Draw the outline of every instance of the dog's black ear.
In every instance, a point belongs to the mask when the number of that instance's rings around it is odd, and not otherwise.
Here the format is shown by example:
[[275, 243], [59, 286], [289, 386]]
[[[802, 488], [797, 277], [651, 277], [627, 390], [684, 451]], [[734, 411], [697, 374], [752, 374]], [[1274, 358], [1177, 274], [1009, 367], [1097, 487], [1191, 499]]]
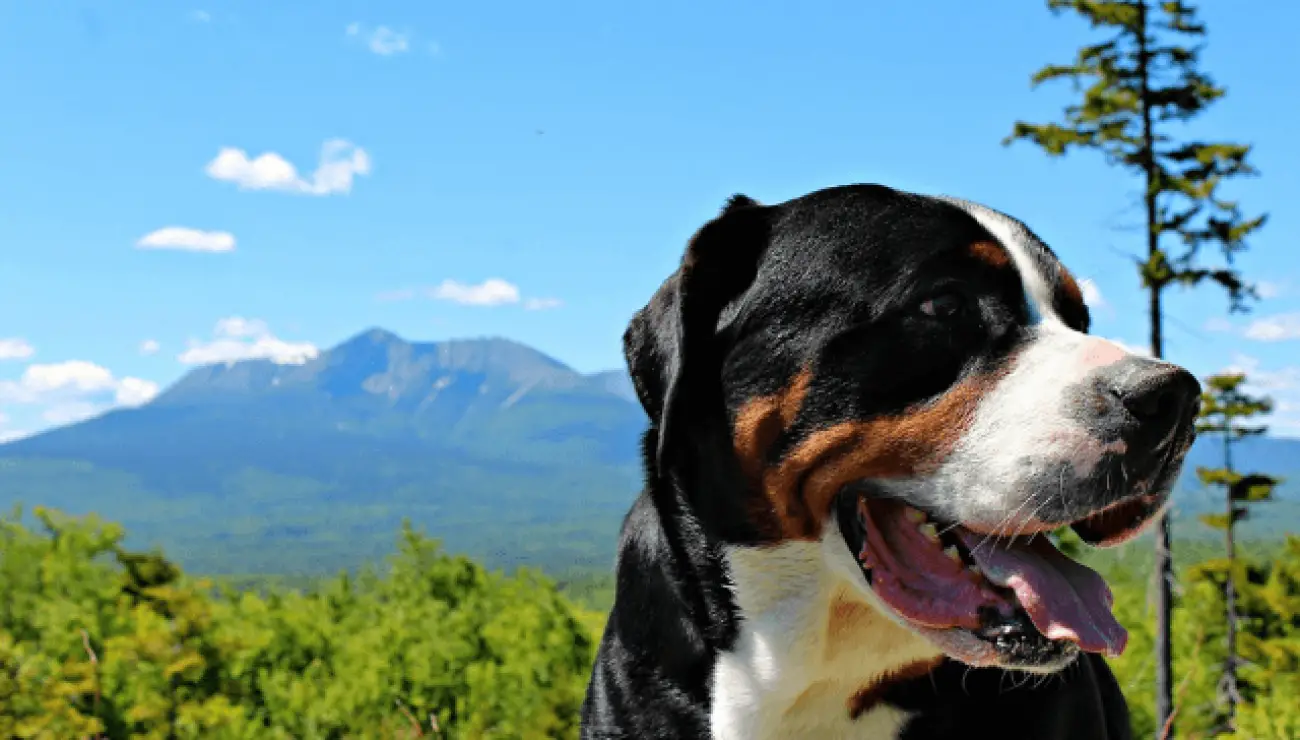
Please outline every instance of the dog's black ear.
[[723, 412], [720, 377], [722, 356], [715, 338], [722, 310], [752, 284], [761, 258], [770, 241], [773, 209], [740, 194], [732, 196], [719, 216], [703, 226], [691, 239], [677, 271], [665, 281], [648, 304], [634, 315], [624, 336], [624, 352], [636, 392], [657, 431], [656, 465], [663, 474], [672, 463], [671, 458], [694, 431], [686, 414], [704, 415]]

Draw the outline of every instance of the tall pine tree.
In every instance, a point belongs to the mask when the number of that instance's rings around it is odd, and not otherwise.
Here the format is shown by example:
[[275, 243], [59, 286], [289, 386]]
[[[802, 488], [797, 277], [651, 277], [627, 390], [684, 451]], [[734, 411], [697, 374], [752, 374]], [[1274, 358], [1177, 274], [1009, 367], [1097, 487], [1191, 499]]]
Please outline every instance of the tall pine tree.
[[1272, 399], [1252, 397], [1242, 390], [1246, 375], [1239, 373], [1224, 373], [1207, 378], [1197, 428], [1200, 435], [1217, 435], [1222, 441], [1223, 466], [1219, 468], [1198, 468], [1197, 475], [1203, 483], [1224, 488], [1225, 509], [1222, 514], [1201, 516], [1201, 520], [1207, 525], [1224, 532], [1226, 557], [1224, 590], [1226, 621], [1226, 651], [1220, 693], [1225, 709], [1225, 731], [1236, 731], [1235, 712], [1242, 699], [1238, 683], [1238, 662], [1237, 639], [1239, 617], [1237, 607], [1237, 567], [1235, 538], [1236, 524], [1248, 518], [1247, 504], [1269, 500], [1279, 480], [1263, 473], [1242, 473], [1235, 468], [1232, 454], [1233, 446], [1248, 437], [1261, 435], [1267, 431], [1266, 425], [1248, 426], [1243, 421], [1272, 411]]
[[[1017, 122], [1004, 143], [1027, 140], [1054, 157], [1079, 148], [1099, 151], [1109, 164], [1129, 170], [1144, 182], [1142, 201], [1145, 217], [1145, 253], [1136, 259], [1141, 286], [1147, 291], [1151, 354], [1165, 357], [1162, 302], [1165, 290], [1174, 285], [1193, 287], [1210, 281], [1227, 291], [1230, 310], [1242, 310], [1254, 293], [1233, 264], [1234, 255], [1246, 248], [1245, 239], [1264, 224], [1265, 216], [1245, 217], [1237, 203], [1223, 198], [1219, 188], [1227, 180], [1256, 172], [1248, 162], [1250, 146], [1184, 138], [1182, 124], [1198, 116], [1226, 93], [1200, 69], [1200, 44], [1207, 33], [1191, 4], [1177, 1], [1153, 3], [1146, 0], [1046, 0], [1051, 12], [1073, 11], [1107, 36], [1078, 50], [1073, 63], [1047, 65], [1032, 76], [1032, 85], [1069, 79], [1082, 98], [1064, 109], [1063, 122], [1040, 124]], [[1156, 551], [1157, 591], [1157, 719], [1172, 736], [1172, 696], [1171, 613], [1174, 582], [1168, 517], [1159, 522]], [[1223, 260], [1216, 266], [1207, 266], [1203, 247], [1217, 246]]]

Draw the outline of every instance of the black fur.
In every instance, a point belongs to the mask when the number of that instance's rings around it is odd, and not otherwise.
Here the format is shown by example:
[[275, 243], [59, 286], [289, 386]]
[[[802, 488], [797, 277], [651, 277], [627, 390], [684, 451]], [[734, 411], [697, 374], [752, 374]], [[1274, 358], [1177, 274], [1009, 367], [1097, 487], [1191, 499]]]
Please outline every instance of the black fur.
[[973, 670], [949, 660], [928, 676], [892, 687], [884, 699], [898, 707], [918, 714], [904, 730], [899, 740], [929, 740], [941, 738], [996, 738], [1000, 740], [1054, 740], [1067, 738], [1125, 740], [1131, 737], [1128, 707], [1112, 672], [1101, 657], [1086, 653], [1059, 675], [1050, 677], [1018, 675], [995, 669]]

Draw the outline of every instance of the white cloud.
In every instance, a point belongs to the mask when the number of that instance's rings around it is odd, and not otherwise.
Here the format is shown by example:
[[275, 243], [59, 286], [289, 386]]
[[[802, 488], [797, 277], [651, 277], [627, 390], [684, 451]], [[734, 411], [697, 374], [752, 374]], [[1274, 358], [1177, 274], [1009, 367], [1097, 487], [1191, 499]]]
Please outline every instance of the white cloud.
[[1274, 411], [1267, 422], [1270, 428], [1270, 432], [1286, 436], [1300, 436], [1300, 402], [1281, 401], [1275, 404]]
[[35, 352], [34, 348], [28, 342], [21, 338], [0, 338], [0, 361], [6, 360], [25, 359], [32, 356]]
[[556, 308], [562, 305], [562, 301], [556, 298], [529, 298], [524, 303], [524, 308], [531, 311], [546, 310]]
[[1271, 433], [1289, 436], [1300, 436], [1300, 366], [1287, 366], [1274, 370], [1261, 370], [1259, 359], [1236, 353], [1231, 363], [1221, 372], [1246, 374], [1245, 390], [1254, 395], [1266, 395], [1274, 400], [1274, 411], [1259, 420], [1268, 426]]
[[115, 401], [118, 405], [131, 407], [143, 405], [154, 399], [158, 395], [159, 385], [155, 382], [133, 377], [126, 377], [119, 382], [115, 393]]
[[1105, 307], [1107, 303], [1098, 286], [1092, 279], [1085, 279], [1078, 282], [1084, 300], [1087, 305], [1092, 308], [1100, 308]]
[[28, 365], [18, 380], [0, 381], [0, 403], [44, 407], [40, 417], [50, 424], [65, 424], [79, 421], [117, 406], [136, 406], [147, 402], [157, 395], [158, 385], [154, 382], [130, 376], [119, 378], [105, 367], [83, 360], [72, 360], [57, 363]]
[[242, 148], [223, 147], [204, 170], [213, 179], [234, 183], [242, 190], [270, 190], [320, 196], [350, 193], [355, 177], [369, 175], [372, 161], [364, 150], [343, 139], [331, 139], [323, 144], [318, 165], [310, 179], [303, 178], [292, 164], [275, 152], [265, 152], [252, 159]]
[[10, 417], [0, 411], [0, 444], [14, 441], [23, 437], [28, 436], [29, 432], [23, 430], [3, 428], [10, 422]]
[[270, 334], [269, 327], [265, 321], [258, 319], [247, 319], [238, 316], [219, 319], [213, 331], [216, 336], [237, 338], [262, 337]]
[[140, 343], [139, 350], [140, 354], [145, 355], [152, 355], [160, 351], [161, 346], [159, 342], [153, 339], [146, 339]]
[[1252, 374], [1259, 367], [1259, 359], [1238, 353], [1235, 353], [1232, 360], [1221, 372], [1224, 373], [1244, 373], [1248, 375]]
[[140, 249], [166, 249], [186, 251], [219, 253], [234, 251], [236, 243], [234, 236], [228, 232], [220, 231], [206, 231], [176, 226], [169, 226], [154, 231], [140, 238], [135, 245]]
[[0, 384], [0, 389], [9, 388], [1, 394], [19, 402], [34, 402], [42, 397], [58, 394], [87, 394], [114, 389], [116, 382], [111, 372], [106, 368], [87, 361], [74, 360], [51, 364], [34, 364], [27, 367], [18, 381], [5, 381], [8, 385]]
[[407, 301], [422, 295], [430, 299], [456, 303], [461, 305], [486, 307], [521, 304], [524, 310], [533, 311], [553, 309], [564, 304], [560, 299], [551, 297], [523, 297], [518, 286], [501, 278], [489, 278], [480, 283], [473, 284], [447, 279], [435, 286], [418, 290], [403, 288], [380, 292], [375, 299], [382, 301]]
[[196, 22], [207, 23], [212, 19], [211, 14], [203, 10], [193, 10], [190, 14], [190, 18]]
[[1262, 281], [1255, 284], [1256, 293], [1262, 299], [1270, 299], [1278, 297], [1283, 293], [1283, 285], [1269, 281]]
[[504, 280], [497, 278], [490, 278], [479, 284], [466, 284], [453, 280], [445, 280], [430, 290], [430, 297], [464, 305], [485, 306], [493, 306], [518, 303], [521, 299], [518, 287]]
[[214, 338], [208, 342], [190, 340], [188, 349], [177, 357], [181, 363], [193, 365], [228, 364], [245, 360], [264, 359], [277, 364], [302, 364], [319, 355], [319, 350], [315, 345], [305, 342], [289, 342], [274, 336], [264, 321], [239, 317], [228, 317], [218, 321], [213, 332]]
[[101, 405], [83, 401], [73, 401], [52, 406], [41, 414], [41, 418], [50, 424], [58, 426], [76, 423], [92, 417], [108, 409]]
[[368, 30], [358, 22], [353, 22], [346, 27], [345, 32], [347, 36], [364, 42], [371, 52], [384, 57], [407, 52], [410, 46], [410, 34], [396, 31], [384, 25]]
[[1246, 377], [1246, 384], [1258, 392], [1270, 392], [1296, 390], [1300, 388], [1300, 366], [1294, 366], [1284, 367], [1278, 370], [1262, 370], [1258, 359], [1246, 355], [1235, 354], [1232, 362], [1223, 371], [1230, 373], [1244, 373]]
[[1244, 332], [1246, 337], [1257, 341], [1270, 342], [1300, 339], [1300, 313], [1288, 313], [1257, 319], [1251, 322]]
[[1291, 438], [1300, 437], [1300, 414], [1291, 413], [1285, 416], [1278, 416], [1273, 419], [1269, 426], [1269, 431], [1276, 435]]
[[384, 26], [380, 26], [371, 34], [368, 44], [371, 51], [377, 54], [385, 56], [405, 52], [409, 49], [408, 36], [394, 31]]

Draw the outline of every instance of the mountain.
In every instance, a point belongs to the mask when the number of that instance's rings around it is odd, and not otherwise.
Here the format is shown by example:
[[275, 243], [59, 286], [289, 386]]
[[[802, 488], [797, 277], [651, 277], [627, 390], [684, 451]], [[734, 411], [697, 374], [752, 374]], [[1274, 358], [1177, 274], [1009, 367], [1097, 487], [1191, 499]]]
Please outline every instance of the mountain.
[[[620, 521], [640, 484], [638, 437], [647, 422], [624, 370], [584, 375], [536, 350], [502, 338], [413, 343], [381, 329], [372, 328], [298, 366], [257, 360], [197, 367], [144, 407], [126, 409], [0, 446], [0, 508], [20, 502], [53, 506], [75, 513], [93, 512], [126, 525], [134, 545], [159, 544], [191, 570], [210, 573], [318, 573], [349, 567], [387, 552], [403, 517], [427, 529], [449, 548], [503, 567], [528, 564], [556, 571], [610, 568]], [[1289, 477], [1279, 502], [1262, 506], [1243, 534], [1267, 537], [1300, 529], [1300, 440], [1263, 437], [1242, 442], [1234, 456], [1243, 467]], [[1179, 536], [1214, 536], [1193, 515], [1222, 508], [1218, 494], [1196, 482], [1195, 467], [1218, 464], [1217, 441], [1203, 438], [1193, 447], [1177, 496]]]
[[[1267, 473], [1281, 478], [1282, 482], [1275, 492], [1274, 500], [1253, 505], [1248, 519], [1239, 526], [1243, 537], [1276, 538], [1286, 533], [1300, 534], [1300, 439], [1262, 436], [1244, 439], [1233, 445], [1232, 455], [1235, 469], [1241, 472]], [[1223, 465], [1222, 439], [1218, 437], [1200, 437], [1186, 458], [1175, 501], [1175, 517], [1183, 522], [1182, 529], [1186, 536], [1221, 537], [1219, 533], [1191, 520], [1200, 513], [1218, 513], [1225, 508], [1222, 489], [1204, 487], [1195, 474], [1198, 467], [1218, 468]]]
[[619, 369], [601, 372], [590, 376], [591, 380], [613, 393], [623, 397], [634, 403], [639, 403], [631, 378], [625, 370]]
[[386, 551], [403, 516], [427, 528], [448, 546], [505, 566], [526, 562], [551, 568], [609, 566], [619, 522], [639, 485], [638, 437], [646, 422], [640, 407], [609, 374], [586, 376], [529, 347], [500, 338], [412, 344], [385, 330], [371, 329], [298, 366], [258, 360], [197, 367], [144, 407], [114, 411], [91, 420], [0, 446], [0, 507], [18, 501], [98, 514], [125, 524], [137, 543], [159, 543], [190, 567], [210, 572], [330, 571]]

